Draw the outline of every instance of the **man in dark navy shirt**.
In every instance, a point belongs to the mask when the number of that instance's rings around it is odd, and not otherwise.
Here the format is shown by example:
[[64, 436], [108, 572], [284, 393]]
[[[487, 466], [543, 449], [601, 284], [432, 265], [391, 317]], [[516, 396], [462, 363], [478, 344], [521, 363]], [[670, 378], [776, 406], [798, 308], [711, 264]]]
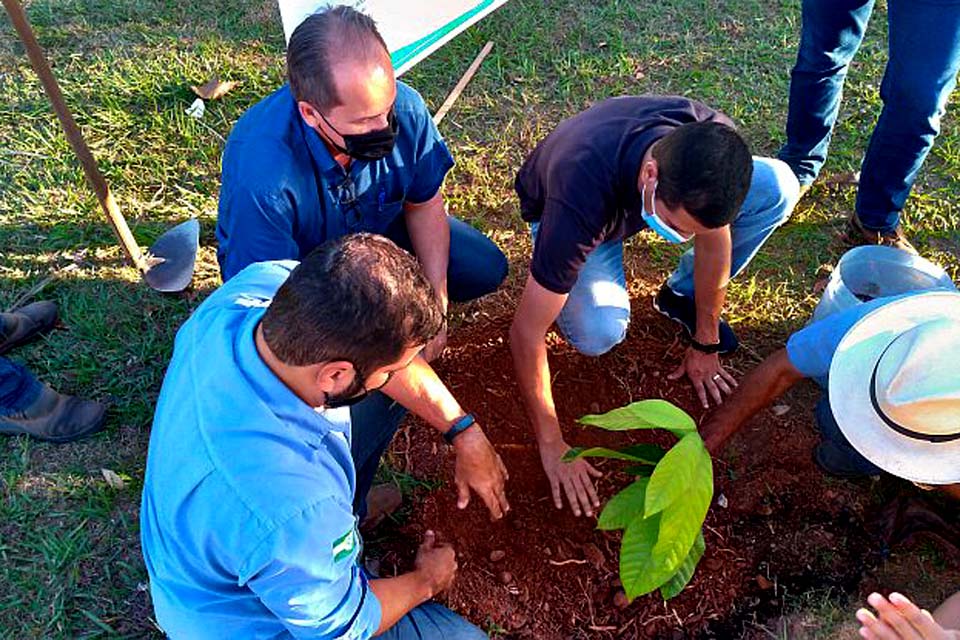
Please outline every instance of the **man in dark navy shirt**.
[[562, 508], [562, 492], [578, 516], [582, 510], [590, 516], [599, 503], [591, 478], [600, 474], [582, 458], [568, 464], [560, 461], [569, 448], [563, 438], [552, 395], [545, 336], [554, 321], [574, 348], [589, 356], [607, 352], [624, 338], [631, 313], [623, 266], [623, 240], [647, 227], [672, 244], [695, 240], [657, 296], [656, 309], [684, 326], [691, 344], [673, 380], [687, 374], [705, 408], [710, 397], [717, 405], [738, 383], [720, 364], [717, 354], [732, 351], [738, 343], [731, 329], [720, 318], [727, 281], [742, 270], [773, 231], [789, 216], [798, 196], [798, 181], [781, 161], [753, 157], [727, 116], [693, 100], [668, 95], [610, 98], [561, 123], [529, 156], [515, 181], [523, 218], [531, 224], [535, 242], [529, 276], [511, 330], [511, 345], [519, 383], [536, 434], [542, 461], [558, 508]]
[[[349, 7], [340, 6], [309, 16], [291, 35], [287, 55], [289, 83], [250, 109], [235, 125], [224, 151], [217, 231], [219, 264], [225, 282], [253, 261], [300, 259], [323, 242], [352, 232], [365, 231], [385, 235], [416, 255], [443, 302], [471, 300], [497, 289], [507, 272], [507, 260], [493, 242], [466, 223], [447, 216], [440, 186], [454, 162], [418, 92], [396, 80], [386, 46], [371, 19]], [[429, 360], [440, 353], [445, 343], [444, 332], [424, 351]]]

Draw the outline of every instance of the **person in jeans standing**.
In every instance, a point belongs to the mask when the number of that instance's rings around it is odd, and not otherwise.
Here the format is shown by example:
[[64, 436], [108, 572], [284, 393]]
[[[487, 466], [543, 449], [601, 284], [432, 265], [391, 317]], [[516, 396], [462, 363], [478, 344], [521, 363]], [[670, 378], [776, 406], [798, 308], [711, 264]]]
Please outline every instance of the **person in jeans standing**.
[[[940, 129], [940, 121], [960, 67], [960, 2], [956, 0], [888, 0], [888, 56], [880, 91], [883, 107], [862, 162], [856, 204], [843, 237], [851, 245], [876, 244], [892, 246], [916, 253], [900, 226], [901, 211], [927, 155]], [[838, 114], [844, 81], [850, 64], [861, 43], [876, 0], [802, 0], [802, 31], [796, 65], [792, 69], [786, 142], [778, 156], [794, 170], [804, 191], [814, 182], [826, 160], [830, 139]]]

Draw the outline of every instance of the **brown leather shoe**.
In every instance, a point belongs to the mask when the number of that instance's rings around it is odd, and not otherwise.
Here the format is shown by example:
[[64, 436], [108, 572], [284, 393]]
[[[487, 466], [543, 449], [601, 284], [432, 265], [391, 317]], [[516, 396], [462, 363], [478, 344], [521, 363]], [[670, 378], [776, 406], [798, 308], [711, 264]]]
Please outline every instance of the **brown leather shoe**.
[[106, 407], [99, 403], [58, 393], [48, 386], [44, 386], [39, 398], [23, 411], [6, 416], [0, 416], [0, 434], [17, 435], [28, 435], [41, 440], [62, 443], [73, 441], [98, 431], [103, 425]]
[[888, 246], [906, 251], [915, 255], [919, 255], [917, 251], [905, 236], [899, 226], [895, 230], [888, 232], [881, 232], [865, 229], [857, 216], [854, 212], [849, 219], [846, 227], [841, 237], [844, 242], [852, 247], [867, 245], [875, 245]]
[[42, 301], [25, 306], [12, 313], [0, 313], [0, 356], [12, 349], [33, 339], [43, 332], [47, 332], [55, 326], [58, 318], [57, 306], [52, 302]]
[[395, 512], [402, 505], [402, 493], [394, 484], [381, 484], [372, 487], [366, 496], [366, 514], [360, 525], [361, 531], [366, 532], [373, 530], [388, 516]]

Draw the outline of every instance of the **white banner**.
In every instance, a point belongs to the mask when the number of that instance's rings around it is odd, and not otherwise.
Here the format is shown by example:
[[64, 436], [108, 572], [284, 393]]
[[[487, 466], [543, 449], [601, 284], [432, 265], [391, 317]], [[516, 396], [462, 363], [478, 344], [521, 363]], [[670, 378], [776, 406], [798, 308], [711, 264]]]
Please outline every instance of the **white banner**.
[[506, 2], [508, 0], [348, 0], [332, 3], [327, 0], [278, 0], [285, 36], [288, 42], [294, 29], [309, 15], [321, 8], [335, 4], [350, 4], [373, 18], [390, 51], [396, 74], [400, 75], [464, 30]]

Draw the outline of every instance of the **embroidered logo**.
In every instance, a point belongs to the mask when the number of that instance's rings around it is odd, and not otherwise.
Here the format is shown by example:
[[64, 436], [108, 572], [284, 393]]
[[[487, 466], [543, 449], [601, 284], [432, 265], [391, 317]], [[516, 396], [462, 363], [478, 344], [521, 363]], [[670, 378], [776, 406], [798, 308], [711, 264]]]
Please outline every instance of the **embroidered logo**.
[[333, 542], [332, 547], [332, 552], [334, 556], [334, 561], [338, 562], [349, 557], [355, 549], [357, 545], [357, 538], [355, 529], [351, 529]]

